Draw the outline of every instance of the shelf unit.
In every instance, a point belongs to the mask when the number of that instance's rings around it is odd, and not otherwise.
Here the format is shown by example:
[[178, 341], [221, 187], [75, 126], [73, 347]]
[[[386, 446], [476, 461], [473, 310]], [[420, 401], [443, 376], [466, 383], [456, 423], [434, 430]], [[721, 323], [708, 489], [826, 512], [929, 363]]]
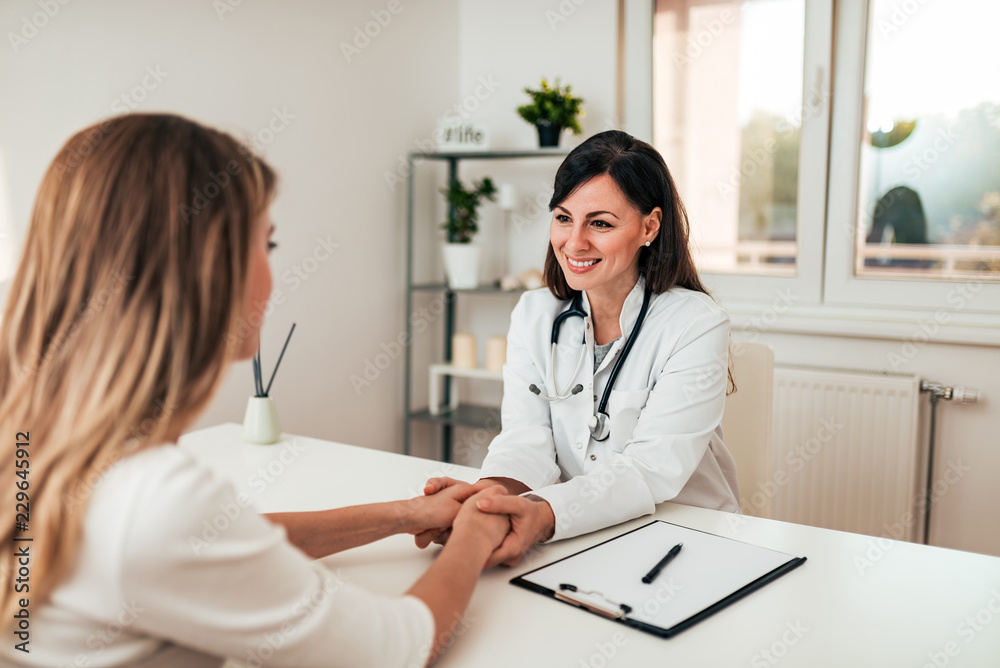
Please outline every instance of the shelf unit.
[[[502, 371], [493, 371], [483, 368], [471, 368], [457, 367], [450, 364], [431, 364], [429, 370], [429, 413], [436, 416], [446, 412], [454, 412], [461, 405], [457, 389], [453, 384], [454, 379], [462, 377], [488, 380], [503, 381]], [[439, 394], [438, 389], [443, 378], [445, 382], [445, 391], [451, 400], [446, 404], [439, 400]]]
[[[455, 328], [456, 298], [459, 294], [473, 296], [510, 295], [518, 293], [503, 290], [491, 285], [482, 285], [474, 289], [453, 290], [444, 283], [415, 283], [414, 277], [414, 187], [416, 168], [421, 161], [443, 161], [447, 163], [449, 184], [457, 180], [459, 162], [479, 159], [484, 161], [536, 158], [564, 158], [570, 151], [563, 149], [534, 149], [528, 150], [491, 151], [415, 152], [408, 154], [407, 207], [407, 252], [406, 261], [407, 291], [405, 320], [408, 344], [405, 348], [404, 396], [404, 453], [411, 454], [411, 427], [415, 421], [440, 425], [441, 432], [441, 460], [448, 462], [452, 461], [453, 427], [460, 426], [498, 430], [500, 426], [500, 408], [452, 402], [450, 382], [446, 382], [439, 406], [432, 412], [430, 407], [415, 410], [412, 406], [412, 385], [414, 378], [412, 343], [413, 339], [412, 324], [415, 293], [442, 293], [444, 304], [444, 333], [441, 359], [448, 362], [452, 356], [451, 343]], [[435, 365], [441, 374], [440, 365]]]

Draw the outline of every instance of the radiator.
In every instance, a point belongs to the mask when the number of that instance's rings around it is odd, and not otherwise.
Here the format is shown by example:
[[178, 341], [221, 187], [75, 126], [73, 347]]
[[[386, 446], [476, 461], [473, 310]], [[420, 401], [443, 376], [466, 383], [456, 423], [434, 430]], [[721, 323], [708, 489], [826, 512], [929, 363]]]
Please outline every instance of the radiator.
[[756, 502], [767, 496], [773, 518], [832, 529], [914, 541], [922, 537], [923, 525], [921, 476], [926, 474], [922, 458], [926, 455], [919, 442], [920, 380], [917, 376], [812, 367], [775, 366], [774, 373], [774, 408], [771, 469], [767, 483], [758, 486]]

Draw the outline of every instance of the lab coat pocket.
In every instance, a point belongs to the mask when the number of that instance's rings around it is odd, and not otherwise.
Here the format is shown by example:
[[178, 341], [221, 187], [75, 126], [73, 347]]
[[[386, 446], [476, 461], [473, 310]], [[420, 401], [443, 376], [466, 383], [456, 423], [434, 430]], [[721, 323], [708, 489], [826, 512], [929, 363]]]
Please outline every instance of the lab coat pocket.
[[622, 452], [627, 442], [631, 439], [639, 418], [640, 413], [646, 404], [652, 388], [651, 386], [642, 390], [614, 390], [610, 393], [608, 404], [608, 413], [611, 425], [609, 443], [613, 450], [617, 452]]

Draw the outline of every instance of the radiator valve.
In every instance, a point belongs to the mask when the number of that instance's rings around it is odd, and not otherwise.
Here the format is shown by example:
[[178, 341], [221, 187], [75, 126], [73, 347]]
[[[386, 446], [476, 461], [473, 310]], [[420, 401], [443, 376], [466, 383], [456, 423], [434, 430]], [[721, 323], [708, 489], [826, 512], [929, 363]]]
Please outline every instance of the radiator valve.
[[965, 405], [969, 405], [977, 403], [980, 398], [980, 391], [977, 389], [958, 386], [954, 387], [928, 381], [921, 381], [921, 391], [931, 393], [934, 398], [952, 401]]

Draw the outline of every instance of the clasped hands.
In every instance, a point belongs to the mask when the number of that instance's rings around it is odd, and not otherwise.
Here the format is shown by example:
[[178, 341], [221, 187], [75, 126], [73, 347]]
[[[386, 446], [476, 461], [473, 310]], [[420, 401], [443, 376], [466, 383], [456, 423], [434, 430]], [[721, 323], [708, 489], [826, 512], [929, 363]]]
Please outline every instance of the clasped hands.
[[[428, 479], [424, 489], [424, 496], [412, 500], [418, 507], [420, 519], [412, 531], [417, 547], [424, 548], [433, 542], [445, 544], [453, 531], [481, 532], [490, 539], [494, 549], [485, 567], [503, 564], [513, 567], [537, 543], [552, 537], [555, 525], [554, 515], [547, 501], [516, 495], [528, 489], [517, 481], [506, 479], [484, 479], [472, 484], [445, 477]], [[501, 518], [508, 521], [497, 522]]]

